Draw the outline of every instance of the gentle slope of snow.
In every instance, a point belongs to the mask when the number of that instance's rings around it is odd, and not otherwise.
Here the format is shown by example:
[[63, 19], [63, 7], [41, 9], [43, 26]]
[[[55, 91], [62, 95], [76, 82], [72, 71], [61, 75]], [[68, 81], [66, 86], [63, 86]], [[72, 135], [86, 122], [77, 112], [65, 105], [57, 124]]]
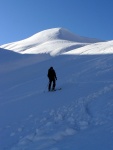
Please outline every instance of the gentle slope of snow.
[[80, 55], [78, 54], [83, 55], [90, 55], [103, 54], [101, 55], [106, 54], [113, 54], [113, 41], [108, 41], [106, 42], [101, 42], [90, 45], [87, 45], [87, 46], [76, 49], [70, 51], [65, 53], [65, 54], [72, 55]]
[[[96, 43], [76, 49], [72, 48], [66, 50], [64, 45], [60, 45], [63, 49], [62, 55], [55, 54], [56, 50], [51, 52], [58, 56], [53, 57], [48, 54], [38, 54], [32, 55], [22, 54], [0, 48], [0, 150], [71, 150], [113, 150], [113, 93], [113, 51], [112, 40], [107, 42]], [[53, 66], [56, 71], [58, 80], [56, 81], [57, 85], [56, 88], [62, 87], [62, 91], [48, 92], [47, 88], [48, 84], [47, 71], [50, 66]], [[51, 41], [47, 45], [51, 47]], [[55, 46], [57, 46], [56, 42]]]

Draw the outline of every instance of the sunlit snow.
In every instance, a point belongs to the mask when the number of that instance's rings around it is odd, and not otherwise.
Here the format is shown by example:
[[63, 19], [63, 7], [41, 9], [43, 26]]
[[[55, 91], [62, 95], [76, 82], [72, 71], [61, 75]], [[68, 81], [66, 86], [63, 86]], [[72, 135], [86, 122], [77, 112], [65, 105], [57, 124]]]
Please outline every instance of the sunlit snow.
[[[81, 37], [73, 34], [62, 28], [56, 28], [43, 31], [34, 35], [27, 39], [20, 41], [3, 45], [0, 47], [0, 150], [113, 150], [113, 41], [107, 41], [103, 42], [99, 40]], [[47, 88], [48, 84], [47, 71], [50, 66], [53, 66], [56, 72], [58, 80], [56, 82], [56, 88], [62, 88], [62, 90], [49, 93]]]

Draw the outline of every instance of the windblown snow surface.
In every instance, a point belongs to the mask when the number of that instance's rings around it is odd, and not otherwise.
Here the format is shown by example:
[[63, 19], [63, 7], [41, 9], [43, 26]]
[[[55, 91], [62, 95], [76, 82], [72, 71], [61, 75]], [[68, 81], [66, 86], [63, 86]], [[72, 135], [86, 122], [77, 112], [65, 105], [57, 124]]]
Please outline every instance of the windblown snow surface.
[[[73, 35], [63, 28], [56, 28], [43, 31], [27, 39], [18, 42], [2, 45], [0, 49], [0, 150], [113, 150], [113, 41], [101, 42], [96, 40]], [[48, 92], [47, 85], [48, 87], [48, 81], [47, 74], [49, 66], [53, 66], [56, 71], [58, 80], [56, 82], [56, 88], [62, 87], [62, 90], [54, 92]]]

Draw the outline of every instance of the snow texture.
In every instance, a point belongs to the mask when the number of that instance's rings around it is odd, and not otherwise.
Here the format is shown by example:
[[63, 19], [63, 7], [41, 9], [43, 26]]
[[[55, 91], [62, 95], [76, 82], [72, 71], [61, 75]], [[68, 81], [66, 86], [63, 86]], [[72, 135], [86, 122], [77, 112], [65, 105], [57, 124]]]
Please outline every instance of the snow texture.
[[[113, 41], [108, 41], [104, 42], [75, 35], [62, 28], [54, 28], [56, 29], [51, 29], [40, 32], [29, 38], [18, 42], [2, 45], [0, 49], [0, 150], [76, 150], [113, 150], [113, 74]], [[47, 71], [50, 66], [53, 66], [56, 72], [58, 80], [56, 82], [56, 88], [63, 88], [55, 92], [48, 92], [47, 88], [48, 84]]]

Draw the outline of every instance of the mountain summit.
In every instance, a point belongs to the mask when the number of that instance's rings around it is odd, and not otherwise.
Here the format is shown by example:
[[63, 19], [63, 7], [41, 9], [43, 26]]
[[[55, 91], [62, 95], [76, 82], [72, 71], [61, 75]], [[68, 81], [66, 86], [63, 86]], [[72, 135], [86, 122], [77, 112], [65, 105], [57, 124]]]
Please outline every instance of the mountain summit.
[[76, 42], [83, 43], [92, 43], [99, 42], [99, 40], [90, 38], [83, 37], [78, 35], [74, 34], [68, 30], [64, 28], [54, 28], [46, 30], [45, 30], [38, 33], [30, 37], [31, 41], [33, 38], [33, 40], [37, 40], [37, 38], [40, 42], [44, 42], [54, 40], [64, 40]]
[[46, 30], [45, 30], [38, 33], [26, 39], [19, 41], [11, 43], [6, 44], [1, 46], [1, 48], [2, 48], [14, 51], [19, 53], [28, 54], [34, 54], [49, 53], [51, 55], [57, 55], [63, 53], [61, 52], [66, 52], [83, 46], [88, 45], [92, 43], [100, 42], [99, 40], [91, 38], [83, 37], [72, 33], [66, 29], [62, 28], [54, 28]]

